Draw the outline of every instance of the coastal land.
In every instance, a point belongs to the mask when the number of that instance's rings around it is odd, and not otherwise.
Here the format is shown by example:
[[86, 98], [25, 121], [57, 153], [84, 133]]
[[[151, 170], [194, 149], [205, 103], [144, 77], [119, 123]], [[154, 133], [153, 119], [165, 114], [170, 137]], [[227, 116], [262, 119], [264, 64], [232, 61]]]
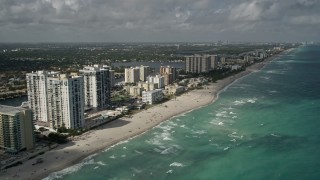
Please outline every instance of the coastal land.
[[[278, 56], [278, 55], [266, 59], [263, 62], [254, 64], [246, 68], [246, 70], [205, 86], [201, 89], [193, 90], [179, 96], [161, 104], [158, 104], [150, 108], [133, 115], [132, 117], [121, 118], [99, 127], [74, 138], [75, 139], [66, 144], [60, 145], [56, 148], [37, 157], [44, 159], [42, 163], [33, 165], [36, 160], [29, 160], [20, 165], [8, 169], [4, 171], [0, 172], [0, 179], [41, 179], [46, 177], [50, 174], [68, 167], [79, 162], [90, 155], [104, 150], [120, 142], [136, 136], [143, 133], [174, 116], [202, 107], [214, 102], [218, 98], [219, 92], [238, 79], [251, 73], [258, 71]], [[293, 49], [282, 52], [285, 53]]]

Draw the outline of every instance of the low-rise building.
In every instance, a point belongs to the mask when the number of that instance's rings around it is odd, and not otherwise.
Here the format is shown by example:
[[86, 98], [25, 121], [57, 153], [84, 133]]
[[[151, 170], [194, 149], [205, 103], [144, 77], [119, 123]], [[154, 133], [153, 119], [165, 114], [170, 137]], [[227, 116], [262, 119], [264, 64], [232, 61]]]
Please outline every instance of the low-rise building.
[[150, 91], [153, 90], [158, 89], [158, 84], [157, 83], [147, 82], [140, 82], [139, 81], [138, 86], [143, 88], [145, 92], [146, 91]]
[[129, 95], [134, 96], [141, 96], [142, 94], [143, 88], [138, 86], [124, 86], [124, 88], [127, 92]]
[[182, 86], [170, 85], [171, 86], [166, 86], [165, 89], [167, 93], [167, 94], [172, 95], [174, 94], [175, 95], [183, 93], [185, 90], [186, 89]]
[[142, 102], [150, 104], [153, 104], [159, 102], [163, 99], [163, 93], [161, 89], [155, 89], [157, 90], [149, 91], [143, 91], [142, 94]]

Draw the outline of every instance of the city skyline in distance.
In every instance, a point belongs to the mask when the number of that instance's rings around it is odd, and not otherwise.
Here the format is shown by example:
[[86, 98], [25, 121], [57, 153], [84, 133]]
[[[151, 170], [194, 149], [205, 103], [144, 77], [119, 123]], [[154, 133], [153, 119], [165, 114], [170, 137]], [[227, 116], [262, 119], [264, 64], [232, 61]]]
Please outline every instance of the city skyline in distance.
[[47, 0], [11, 1], [5, 0], [0, 2], [0, 42], [117, 42], [210, 42], [214, 41], [247, 42], [283, 42], [320, 41], [319, 33], [320, 29], [320, 2], [315, 0], [263, 0], [259, 1], [251, 0], [230, 0], [226, 1], [210, 0], [193, 1], [189, 0], [176, 0], [168, 2], [157, 0], [124, 0], [108, 2], [103, 1], [59, 0], [55, 1]]

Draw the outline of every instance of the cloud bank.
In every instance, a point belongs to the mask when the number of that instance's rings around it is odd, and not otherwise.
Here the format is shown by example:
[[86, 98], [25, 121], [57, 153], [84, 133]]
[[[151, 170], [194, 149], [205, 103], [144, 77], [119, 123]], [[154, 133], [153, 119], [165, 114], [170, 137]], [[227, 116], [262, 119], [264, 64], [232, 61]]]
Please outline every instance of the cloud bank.
[[80, 0], [0, 0], [0, 42], [127, 42], [138, 41], [142, 42], [159, 41], [209, 41], [225, 40], [234, 41], [291, 41], [320, 40], [320, 0], [314, 0], [198, 0]]

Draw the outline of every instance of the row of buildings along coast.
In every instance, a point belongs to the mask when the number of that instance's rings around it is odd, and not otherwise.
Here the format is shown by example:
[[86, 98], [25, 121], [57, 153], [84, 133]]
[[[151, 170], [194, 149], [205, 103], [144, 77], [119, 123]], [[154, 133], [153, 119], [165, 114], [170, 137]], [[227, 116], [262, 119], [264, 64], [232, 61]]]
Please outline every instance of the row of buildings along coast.
[[110, 104], [110, 96], [111, 92], [110, 75], [109, 67], [98, 65], [86, 66], [76, 74], [61, 74], [57, 72], [39, 71], [27, 73], [27, 86], [29, 106], [33, 111], [33, 120], [51, 128], [56, 129], [62, 127], [73, 129], [83, 128], [85, 121], [84, 113], [85, 109], [95, 108], [96, 109], [102, 109], [107, 108]]
[[[46, 126], [52, 129], [56, 129], [63, 127], [70, 129], [77, 129], [85, 127], [85, 112], [90, 109], [101, 110], [108, 108], [110, 106], [111, 92], [111, 88], [115, 83], [114, 72], [109, 66], [101, 65], [94, 65], [92, 66], [86, 66], [77, 73], [64, 73], [48, 71], [39, 71], [27, 73], [26, 77], [29, 109], [0, 105], [0, 148], [10, 152], [14, 152], [34, 148], [34, 125]], [[125, 68], [125, 79], [123, 89], [132, 96], [141, 98], [141, 103], [152, 104], [157, 103], [163, 99], [164, 94], [178, 94], [184, 92], [184, 87], [174, 83], [178, 76], [177, 68], [168, 66], [161, 66], [158, 74], [151, 75], [149, 66]], [[188, 73], [205, 73], [223, 67], [231, 68], [233, 70], [257, 62], [271, 55], [274, 51], [257, 50], [237, 56], [197, 55], [185, 56], [185, 71]], [[190, 80], [188, 87], [198, 83], [196, 81]], [[276, 52], [281, 50], [274, 49]]]

